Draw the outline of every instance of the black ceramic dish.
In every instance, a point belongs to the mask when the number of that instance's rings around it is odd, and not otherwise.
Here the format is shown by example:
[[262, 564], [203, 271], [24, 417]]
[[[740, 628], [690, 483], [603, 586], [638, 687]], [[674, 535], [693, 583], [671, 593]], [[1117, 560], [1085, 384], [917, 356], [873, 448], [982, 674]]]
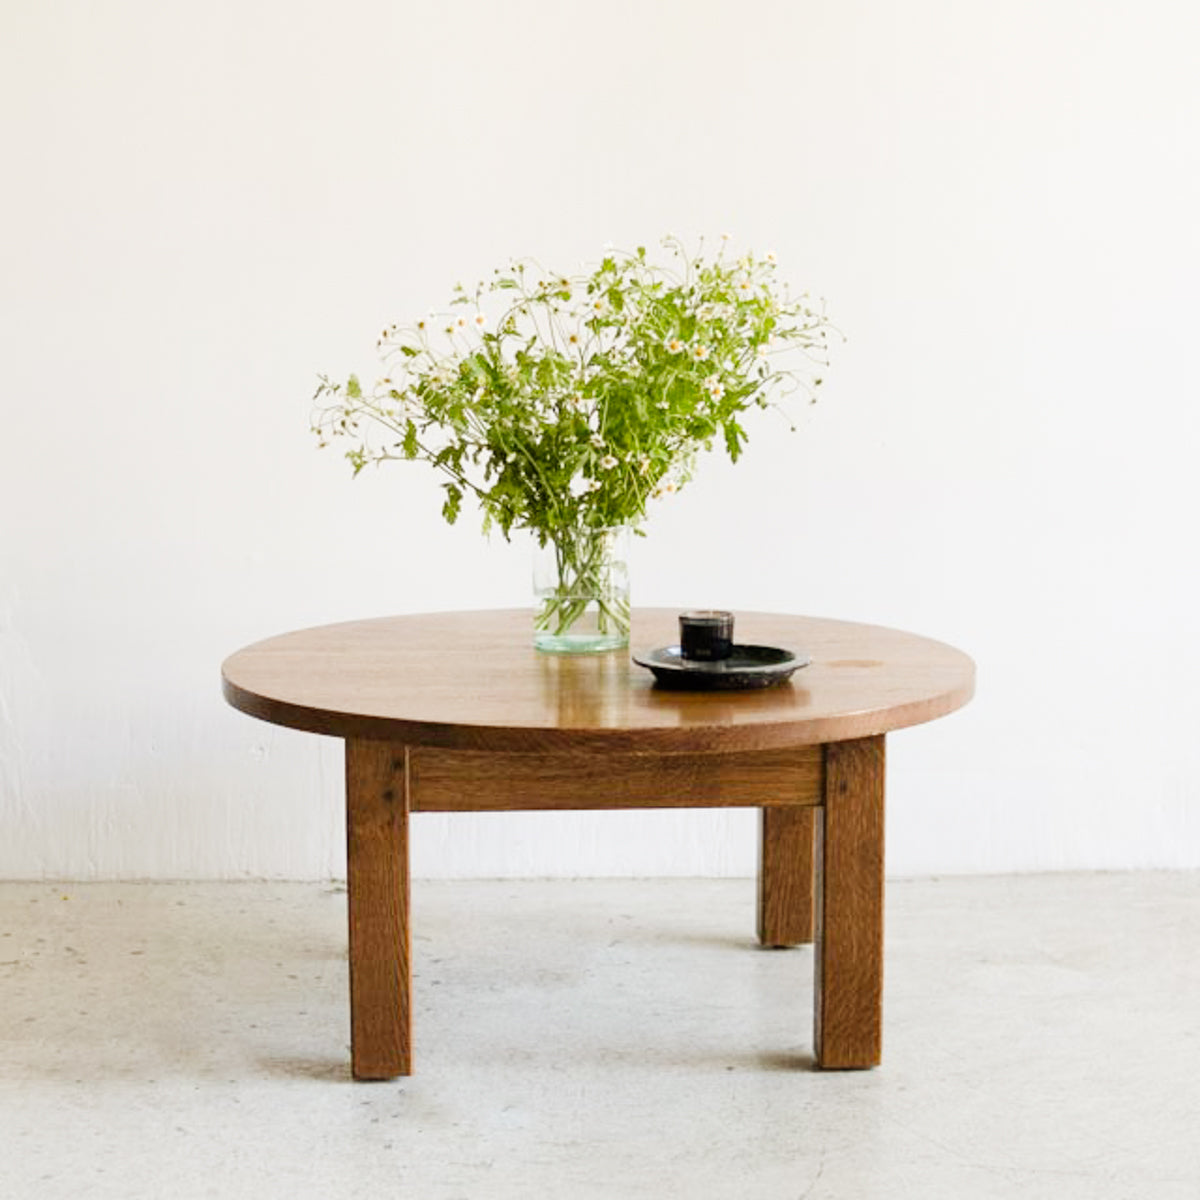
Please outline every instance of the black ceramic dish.
[[716, 661], [701, 661], [683, 658], [680, 646], [663, 647], [632, 656], [635, 663], [652, 671], [658, 685], [665, 688], [693, 690], [736, 690], [768, 687], [785, 681], [798, 669], [809, 664], [810, 658], [806, 655], [781, 648], [749, 645], [734, 645], [729, 657]]

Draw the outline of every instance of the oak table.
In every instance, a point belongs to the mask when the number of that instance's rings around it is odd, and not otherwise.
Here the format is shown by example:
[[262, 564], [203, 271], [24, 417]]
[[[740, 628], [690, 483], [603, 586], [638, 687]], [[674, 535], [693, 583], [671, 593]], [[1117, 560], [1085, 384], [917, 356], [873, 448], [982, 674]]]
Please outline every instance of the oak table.
[[[737, 641], [805, 650], [813, 660], [783, 685], [740, 693], [664, 691], [623, 652], [561, 657], [534, 650], [528, 611], [490, 611], [372, 619], [282, 634], [243, 649], [222, 664], [224, 695], [233, 706], [265, 721], [345, 739], [352, 1071], [359, 1080], [388, 1078], [411, 1073], [411, 948], [409, 918], [408, 814], [433, 811], [749, 806], [761, 809], [758, 938], [771, 947], [815, 941], [814, 1055], [824, 1069], [876, 1066], [881, 1054], [885, 734], [942, 716], [965, 704], [974, 692], [972, 660], [952, 647], [900, 631], [831, 620], [763, 614], [738, 614]], [[639, 609], [634, 615], [632, 644], [646, 648], [678, 642], [675, 612]]]

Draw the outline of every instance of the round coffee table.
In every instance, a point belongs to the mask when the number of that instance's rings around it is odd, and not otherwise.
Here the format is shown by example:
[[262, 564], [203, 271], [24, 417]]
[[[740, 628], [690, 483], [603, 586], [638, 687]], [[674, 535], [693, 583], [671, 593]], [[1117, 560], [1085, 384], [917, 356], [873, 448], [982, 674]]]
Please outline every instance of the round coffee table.
[[[490, 611], [381, 618], [304, 630], [266, 639], [231, 656], [222, 667], [224, 694], [234, 707], [266, 721], [345, 739], [352, 1070], [357, 1079], [387, 1078], [411, 1073], [411, 958], [407, 829], [409, 812], [741, 806], [761, 809], [758, 936], [765, 945], [784, 946], [815, 940], [814, 1055], [822, 1068], [866, 1068], [881, 1061], [884, 743], [887, 732], [944, 716], [969, 701], [975, 669], [969, 657], [947, 645], [900, 631], [831, 620], [766, 614], [738, 614], [737, 642], [803, 650], [812, 660], [786, 683], [757, 691], [665, 691], [623, 651], [581, 656], [549, 655], [533, 649], [529, 611]], [[636, 610], [633, 627], [634, 649], [677, 643], [676, 613], [668, 610]]]

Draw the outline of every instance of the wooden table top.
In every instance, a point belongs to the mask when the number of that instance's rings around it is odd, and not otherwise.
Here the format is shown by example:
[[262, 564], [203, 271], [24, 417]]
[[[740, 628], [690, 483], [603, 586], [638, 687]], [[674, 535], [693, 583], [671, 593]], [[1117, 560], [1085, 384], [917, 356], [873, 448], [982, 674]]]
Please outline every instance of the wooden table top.
[[[419, 745], [514, 752], [610, 750], [687, 753], [771, 749], [871, 736], [935, 719], [964, 705], [973, 695], [974, 665], [967, 655], [945, 644], [891, 629], [817, 618], [739, 612], [735, 632], [738, 643], [782, 646], [807, 653], [813, 661], [780, 686], [737, 692], [684, 692], [663, 690], [624, 651], [587, 655], [552, 655], [533, 649], [531, 610], [505, 610], [376, 618], [288, 633], [248, 646], [227, 659], [222, 668], [224, 696], [235, 708], [272, 723], [340, 737], [384, 738]], [[631, 642], [634, 650], [678, 643], [676, 610], [641, 609], [634, 612]]]

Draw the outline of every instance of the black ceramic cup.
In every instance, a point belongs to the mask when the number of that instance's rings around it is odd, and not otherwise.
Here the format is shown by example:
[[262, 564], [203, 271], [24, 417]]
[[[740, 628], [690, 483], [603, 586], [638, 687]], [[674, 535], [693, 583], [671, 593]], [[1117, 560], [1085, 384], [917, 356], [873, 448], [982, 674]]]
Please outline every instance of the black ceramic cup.
[[681, 655], [683, 659], [695, 661], [715, 661], [728, 658], [732, 653], [734, 616], [731, 612], [710, 610], [696, 610], [679, 614]]

